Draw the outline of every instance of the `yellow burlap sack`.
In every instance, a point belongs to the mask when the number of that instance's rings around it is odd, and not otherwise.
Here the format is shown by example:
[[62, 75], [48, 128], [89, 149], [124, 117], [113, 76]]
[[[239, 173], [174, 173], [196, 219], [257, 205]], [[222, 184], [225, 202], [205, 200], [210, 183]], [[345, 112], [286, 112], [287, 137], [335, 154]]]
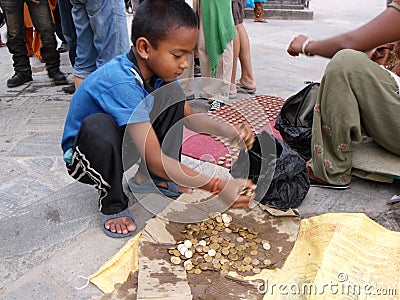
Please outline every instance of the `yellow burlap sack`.
[[115, 290], [115, 284], [124, 283], [127, 279], [130, 273], [138, 270], [138, 251], [139, 243], [141, 236], [142, 232], [140, 232], [132, 238], [112, 257], [100, 267], [100, 269], [89, 277], [89, 280], [105, 293], [109, 293]]
[[298, 238], [293, 249], [281, 269], [264, 269], [259, 275], [243, 278], [247, 280], [259, 280], [259, 292], [263, 294], [265, 299], [317, 299], [400, 299], [400, 233], [388, 230], [373, 221], [363, 214], [347, 213], [331, 213], [302, 220]]

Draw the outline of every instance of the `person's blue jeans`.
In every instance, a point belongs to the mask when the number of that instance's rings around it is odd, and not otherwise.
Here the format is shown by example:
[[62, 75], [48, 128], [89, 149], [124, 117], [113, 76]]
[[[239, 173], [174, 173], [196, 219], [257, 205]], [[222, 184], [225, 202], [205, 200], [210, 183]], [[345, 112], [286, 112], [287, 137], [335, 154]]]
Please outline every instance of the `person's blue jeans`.
[[76, 31], [74, 23], [72, 16], [72, 6], [69, 0], [58, 0], [58, 6], [60, 14], [62, 31], [65, 39], [68, 46], [69, 53], [69, 57], [72, 67], [75, 63], [76, 54], [77, 40]]
[[[12, 56], [14, 69], [15, 73], [22, 73], [29, 76], [32, 74], [29, 58], [27, 55], [27, 49], [24, 37], [24, 0], [0, 0], [0, 3], [6, 15], [7, 33], [7, 46]], [[48, 2], [48, 0], [41, 0], [38, 4], [28, 1], [27, 2], [28, 7], [34, 27], [41, 34], [42, 46], [40, 50], [43, 58], [46, 64], [47, 71], [50, 77], [54, 74], [59, 71], [60, 61], [60, 56], [56, 49], [57, 47], [57, 43], [55, 35], [55, 27], [52, 18]]]
[[77, 35], [77, 44], [76, 57], [73, 74], [80, 78], [85, 78], [95, 70], [109, 61], [116, 56], [128, 51], [130, 46], [124, 0], [70, 0], [73, 7], [72, 13]]

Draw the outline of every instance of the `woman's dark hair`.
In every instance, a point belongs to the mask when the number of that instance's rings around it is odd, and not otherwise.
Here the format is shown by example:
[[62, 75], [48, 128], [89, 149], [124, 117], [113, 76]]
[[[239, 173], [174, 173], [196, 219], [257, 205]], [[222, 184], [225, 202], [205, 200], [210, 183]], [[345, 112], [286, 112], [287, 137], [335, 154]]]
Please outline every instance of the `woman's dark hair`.
[[144, 0], [138, 7], [136, 11], [135, 16], [132, 22], [131, 39], [134, 46], [138, 38], [143, 37], [149, 40], [153, 47], [157, 48], [160, 40], [166, 39], [168, 34], [171, 29], [175, 29], [181, 27], [194, 28], [198, 28], [198, 23], [197, 16], [189, 5], [183, 0]]

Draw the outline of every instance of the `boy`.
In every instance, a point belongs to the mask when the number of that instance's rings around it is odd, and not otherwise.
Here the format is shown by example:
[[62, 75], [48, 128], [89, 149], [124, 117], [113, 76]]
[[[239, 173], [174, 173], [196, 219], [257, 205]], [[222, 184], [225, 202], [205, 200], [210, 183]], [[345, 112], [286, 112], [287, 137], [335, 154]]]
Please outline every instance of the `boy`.
[[[184, 100], [185, 96], [175, 81], [188, 65], [188, 56], [195, 46], [198, 33], [197, 19], [192, 9], [182, 0], [146, 0], [139, 6], [132, 24], [132, 40], [133, 46], [129, 52], [114, 59], [94, 72], [79, 86], [72, 99], [65, 125], [62, 141], [64, 156], [70, 175], [81, 182], [95, 184], [100, 194], [99, 204], [103, 217], [103, 231], [108, 235], [114, 237], [125, 237], [135, 233], [136, 227], [133, 217], [128, 209], [128, 199], [122, 188], [123, 167], [128, 168], [140, 157], [146, 164], [147, 170], [142, 163], [134, 179], [134, 184], [138, 189], [154, 182], [160, 190], [167, 195], [176, 192], [177, 186], [173, 181], [184, 187], [197, 187], [220, 194], [221, 198], [235, 208], [248, 207], [252, 196], [239, 195], [240, 189], [244, 187], [256, 188], [251, 181], [240, 179], [227, 181], [206, 176], [179, 163], [179, 145], [169, 142], [171, 147], [163, 147], [169, 141], [166, 137], [173, 128], [182, 133], [182, 122], [192, 130], [226, 136], [233, 141], [244, 140], [249, 147], [253, 141], [253, 134], [246, 128], [239, 133], [236, 129], [212, 120], [204, 114], [195, 114]], [[168, 82], [173, 82], [166, 87], [160, 97], [148, 94]], [[129, 141], [122, 142], [126, 130]], [[181, 142], [182, 136], [177, 139]]]

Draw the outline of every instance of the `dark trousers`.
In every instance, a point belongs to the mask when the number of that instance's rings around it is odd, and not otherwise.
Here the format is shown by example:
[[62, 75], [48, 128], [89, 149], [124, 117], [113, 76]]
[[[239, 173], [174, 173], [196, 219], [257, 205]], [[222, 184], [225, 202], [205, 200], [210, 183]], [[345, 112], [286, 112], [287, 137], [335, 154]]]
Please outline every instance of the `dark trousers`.
[[[12, 54], [14, 70], [17, 73], [22, 73], [30, 76], [32, 73], [24, 37], [24, 0], [0, 0], [0, 3], [6, 16], [7, 32], [7, 46], [11, 54]], [[48, 2], [47, 0], [40, 0], [40, 3], [37, 4], [30, 1], [26, 1], [28, 6], [32, 21], [35, 28], [41, 36], [42, 44], [40, 51], [45, 62], [48, 73], [50, 77], [59, 70], [60, 62], [60, 56], [56, 49], [57, 47], [57, 42], [54, 34], [55, 30]]]
[[[128, 198], [123, 191], [122, 181], [124, 171], [128, 170], [133, 164], [137, 162], [140, 156], [135, 146], [128, 133], [125, 135], [125, 127], [118, 127], [113, 118], [107, 114], [99, 113], [85, 118], [75, 139], [73, 147], [74, 151], [72, 165], [68, 166], [68, 171], [71, 176], [81, 182], [95, 185], [99, 192], [99, 205], [101, 212], [108, 215], [118, 213], [128, 207]], [[160, 114], [152, 110], [152, 124], [162, 148], [163, 152], [169, 156], [179, 160], [182, 141], [183, 125], [180, 121], [183, 121], [184, 102], [182, 101], [167, 108]], [[139, 169], [140, 172], [152, 178], [157, 178], [156, 176], [147, 171], [145, 164], [141, 163]]]
[[69, 0], [58, 0], [58, 7], [61, 20], [62, 34], [63, 32], [64, 37], [69, 49], [68, 48], [69, 57], [72, 67], [75, 63], [76, 53], [76, 48], [77, 38], [76, 31], [72, 16], [72, 5]]

